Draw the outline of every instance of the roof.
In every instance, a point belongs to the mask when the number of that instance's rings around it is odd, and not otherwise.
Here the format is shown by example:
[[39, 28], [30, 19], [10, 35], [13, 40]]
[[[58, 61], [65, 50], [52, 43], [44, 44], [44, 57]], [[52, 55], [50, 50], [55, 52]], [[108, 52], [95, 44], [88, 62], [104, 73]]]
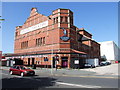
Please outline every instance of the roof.
[[58, 9], [65, 10], [69, 10], [73, 13], [70, 9], [60, 8], [54, 10], [51, 12], [58, 10]]

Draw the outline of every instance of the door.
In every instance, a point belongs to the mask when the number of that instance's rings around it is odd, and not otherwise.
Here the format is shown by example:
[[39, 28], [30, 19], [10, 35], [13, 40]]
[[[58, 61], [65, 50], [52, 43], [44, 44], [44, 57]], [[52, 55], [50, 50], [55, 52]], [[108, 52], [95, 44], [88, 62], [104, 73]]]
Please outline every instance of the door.
[[32, 65], [34, 65], [35, 58], [32, 58]]
[[28, 58], [28, 66], [30, 66], [30, 58]]
[[17, 65], [15, 71], [14, 69], [15, 74], [20, 74], [20, 67], [18, 66]]
[[67, 68], [68, 66], [68, 57], [61, 57], [62, 63], [62, 68]]
[[55, 68], [55, 63], [56, 65], [55, 61], [55, 58], [53, 56], [53, 68]]
[[16, 66], [13, 66], [11, 72], [12, 70], [13, 74], [17, 73], [15, 72], [16, 70]]

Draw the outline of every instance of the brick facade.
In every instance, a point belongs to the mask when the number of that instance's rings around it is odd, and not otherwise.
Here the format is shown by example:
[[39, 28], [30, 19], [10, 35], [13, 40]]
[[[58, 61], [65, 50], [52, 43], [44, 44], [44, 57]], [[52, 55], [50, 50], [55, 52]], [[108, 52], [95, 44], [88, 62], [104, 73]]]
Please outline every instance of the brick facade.
[[[51, 66], [51, 59], [52, 61], [52, 66], [54, 63], [55, 55], [59, 55], [57, 65], [64, 67], [72, 68], [72, 65], [75, 59], [78, 59], [82, 61], [86, 58], [100, 58], [100, 46], [97, 42], [92, 40], [92, 34], [88, 33], [84, 28], [80, 29], [75, 26], [74, 27], [73, 18], [73, 13], [71, 10], [67, 9], [57, 9], [53, 11], [52, 10], [52, 15], [48, 16], [44, 16], [44, 15], [38, 13], [36, 8], [32, 8], [30, 14], [30, 15], [22, 26], [17, 26], [16, 29], [15, 34], [14, 53], [12, 56], [16, 57], [20, 56], [21, 59], [24, 60], [24, 64], [27, 65], [37, 64], [38, 66], [42, 66], [46, 65]], [[48, 61], [45, 61], [45, 59], [47, 56]], [[84, 37], [84, 40], [82, 40], [82, 37]], [[67, 40], [62, 40], [62, 39], [66, 39]]]

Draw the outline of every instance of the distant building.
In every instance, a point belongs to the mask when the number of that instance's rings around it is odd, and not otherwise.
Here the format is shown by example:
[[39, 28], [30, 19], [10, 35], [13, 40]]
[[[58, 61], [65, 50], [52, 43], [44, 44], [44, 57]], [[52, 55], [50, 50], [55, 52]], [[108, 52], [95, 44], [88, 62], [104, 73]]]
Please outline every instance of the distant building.
[[1, 63], [2, 55], [2, 51], [0, 51], [0, 65], [1, 67]]
[[100, 42], [101, 45], [100, 46], [101, 58], [103, 58], [109, 61], [116, 61], [120, 60], [120, 55], [119, 54], [120, 50], [118, 46], [116, 45], [114, 41], [106, 41], [104, 42]]

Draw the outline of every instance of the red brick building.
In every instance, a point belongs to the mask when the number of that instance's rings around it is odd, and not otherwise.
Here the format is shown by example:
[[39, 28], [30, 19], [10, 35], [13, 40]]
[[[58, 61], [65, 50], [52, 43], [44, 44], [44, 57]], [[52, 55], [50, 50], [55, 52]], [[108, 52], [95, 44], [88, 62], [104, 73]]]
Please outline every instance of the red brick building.
[[[62, 68], [66, 67], [70, 68], [74, 68], [74, 62], [75, 60], [79, 60], [79, 66], [81, 66], [84, 62], [86, 58], [100, 58], [100, 46], [96, 41], [92, 40], [92, 34], [91, 34], [85, 30], [83, 29], [85, 28], [80, 29], [75, 26], [73, 20], [73, 13], [71, 10], [67, 9], [62, 9], [60, 8], [53, 11], [52, 10], [52, 15], [48, 16], [45, 16], [41, 14], [39, 14], [36, 8], [32, 8], [30, 14], [30, 15], [22, 26], [18, 26], [16, 27], [15, 36], [14, 50], [14, 54], [11, 55], [11, 57], [16, 58], [20, 58], [24, 61], [24, 65], [31, 65], [35, 64], [42, 67], [46, 65], [50, 67], [52, 64], [53, 68], [56, 64], [62, 67]], [[56, 60], [57, 62], [57, 63], [55, 62]], [[57, 61], [56, 59], [57, 57]]]

